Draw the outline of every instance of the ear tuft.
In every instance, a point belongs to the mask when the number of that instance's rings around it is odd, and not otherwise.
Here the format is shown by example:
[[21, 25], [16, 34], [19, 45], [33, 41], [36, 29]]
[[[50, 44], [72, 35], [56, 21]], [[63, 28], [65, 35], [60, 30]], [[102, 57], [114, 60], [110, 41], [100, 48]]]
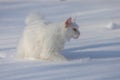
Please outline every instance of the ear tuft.
[[69, 26], [72, 22], [72, 18], [71, 17], [69, 18], [65, 21], [65, 26], [66, 28], [69, 27]]

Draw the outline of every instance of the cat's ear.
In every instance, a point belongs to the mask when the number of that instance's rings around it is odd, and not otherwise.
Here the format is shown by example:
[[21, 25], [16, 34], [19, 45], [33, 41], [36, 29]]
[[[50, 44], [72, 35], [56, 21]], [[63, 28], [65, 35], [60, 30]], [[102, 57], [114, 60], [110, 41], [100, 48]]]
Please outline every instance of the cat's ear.
[[65, 22], [65, 26], [66, 28], [69, 27], [72, 22], [72, 18], [70, 16]]

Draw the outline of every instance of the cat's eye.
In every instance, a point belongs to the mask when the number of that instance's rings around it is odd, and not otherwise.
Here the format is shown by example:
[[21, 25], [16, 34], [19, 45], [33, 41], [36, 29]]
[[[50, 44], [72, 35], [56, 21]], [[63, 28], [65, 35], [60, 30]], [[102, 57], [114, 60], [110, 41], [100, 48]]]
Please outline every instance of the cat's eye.
[[73, 31], [77, 31], [77, 29], [75, 28], [73, 28]]

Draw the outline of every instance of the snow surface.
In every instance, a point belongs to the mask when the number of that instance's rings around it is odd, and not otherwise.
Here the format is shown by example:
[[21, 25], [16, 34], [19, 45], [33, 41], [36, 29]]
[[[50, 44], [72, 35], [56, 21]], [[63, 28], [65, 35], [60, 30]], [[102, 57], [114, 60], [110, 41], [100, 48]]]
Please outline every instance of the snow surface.
[[[120, 0], [0, 0], [0, 80], [120, 80], [120, 28], [107, 30], [109, 29], [105, 29], [107, 28], [109, 23], [115, 23], [120, 24]], [[35, 61], [23, 60], [18, 60], [13, 57], [16, 53], [16, 47], [19, 39], [23, 31], [25, 24], [24, 20], [28, 13], [33, 12], [37, 12], [35, 11], [40, 11], [45, 17], [48, 21], [54, 22], [63, 21], [70, 16], [77, 17], [77, 22], [80, 26], [81, 35], [79, 39], [77, 40], [71, 40], [73, 41], [67, 43], [64, 50], [60, 52], [63, 54], [63, 55], [69, 59], [69, 62], [58, 63], [48, 62]]]
[[108, 24], [109, 25], [105, 27], [108, 29], [119, 29], [120, 28], [120, 24], [119, 24], [112, 22]]

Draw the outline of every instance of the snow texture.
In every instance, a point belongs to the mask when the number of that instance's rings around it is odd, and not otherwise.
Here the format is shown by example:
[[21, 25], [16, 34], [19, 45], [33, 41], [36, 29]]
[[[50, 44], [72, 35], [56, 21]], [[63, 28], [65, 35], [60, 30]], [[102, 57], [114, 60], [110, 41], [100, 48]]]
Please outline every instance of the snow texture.
[[110, 30], [116, 29], [120, 29], [120, 24], [118, 24], [113, 22], [111, 23], [107, 26], [107, 29], [112, 29]]
[[[120, 0], [0, 0], [0, 80], [120, 80], [120, 28], [114, 28], [117, 24], [119, 27], [120, 21]], [[17, 52], [16, 51], [17, 46], [26, 27], [27, 23], [31, 23], [30, 26], [34, 23], [36, 24], [37, 22], [30, 22], [26, 20], [26, 24], [25, 21], [24, 21], [27, 15], [32, 12], [37, 12], [35, 11], [40, 11], [40, 15], [44, 15], [45, 21], [46, 19], [48, 24], [48, 22], [55, 23], [64, 22], [67, 18], [71, 16], [75, 16], [77, 17], [76, 22], [80, 27], [81, 34], [80, 38], [75, 40], [73, 38], [71, 41], [66, 43], [64, 49], [59, 52], [64, 56], [70, 61], [57, 63], [53, 62], [46, 62], [39, 60], [27, 60], [25, 59], [21, 60], [14, 58], [14, 56]], [[37, 17], [37, 19], [41, 19], [43, 17]]]

